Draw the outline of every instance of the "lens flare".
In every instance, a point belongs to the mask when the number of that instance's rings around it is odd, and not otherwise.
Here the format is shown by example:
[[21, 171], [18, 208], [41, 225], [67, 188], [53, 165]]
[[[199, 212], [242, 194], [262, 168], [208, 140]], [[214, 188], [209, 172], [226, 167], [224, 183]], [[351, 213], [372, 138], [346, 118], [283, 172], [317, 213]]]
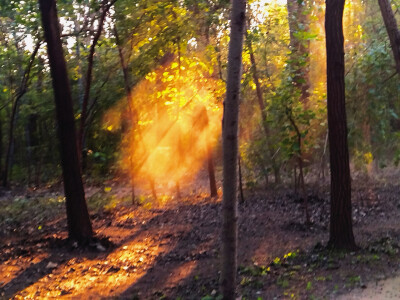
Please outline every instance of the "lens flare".
[[214, 148], [221, 130], [222, 104], [225, 86], [222, 80], [215, 77], [214, 67], [208, 65], [196, 57], [180, 57], [174, 61], [151, 72], [134, 88], [128, 98], [128, 102], [122, 101], [106, 114], [104, 124], [105, 130], [123, 129], [123, 137], [120, 150], [121, 154], [120, 167], [134, 178], [136, 183], [151, 181], [164, 185], [176, 184], [183, 180], [189, 180], [203, 167], [208, 156], [208, 150]]

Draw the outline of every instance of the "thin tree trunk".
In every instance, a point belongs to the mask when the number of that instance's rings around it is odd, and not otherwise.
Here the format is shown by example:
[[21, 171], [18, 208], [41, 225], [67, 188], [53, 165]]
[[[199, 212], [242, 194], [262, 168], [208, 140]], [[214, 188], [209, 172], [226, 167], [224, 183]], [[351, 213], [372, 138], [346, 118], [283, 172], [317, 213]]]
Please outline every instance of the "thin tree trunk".
[[152, 194], [154, 200], [157, 200], [157, 194], [155, 186], [155, 182], [154, 178], [152, 178], [148, 181], [150, 181], [150, 185]]
[[291, 114], [292, 113], [288, 110], [287, 109], [287, 114], [288, 118], [294, 129], [297, 135], [298, 151], [296, 155], [299, 168], [299, 186], [301, 189], [302, 194], [304, 202], [304, 206], [306, 219], [306, 224], [310, 224], [311, 222], [309, 211], [308, 202], [308, 198], [305, 187], [303, 169], [302, 147], [302, 138], [301, 133]]
[[260, 108], [262, 120], [262, 125], [264, 130], [266, 141], [268, 151], [271, 158], [272, 166], [274, 172], [275, 180], [275, 184], [281, 184], [280, 172], [279, 171], [280, 167], [276, 162], [274, 154], [274, 150], [269, 140], [267, 140], [271, 138], [270, 130], [267, 122], [267, 118], [266, 109], [264, 103], [263, 95], [260, 82], [258, 75], [257, 67], [251, 40], [246, 32], [246, 40], [249, 51], [252, 68], [252, 75], [254, 83], [255, 83], [256, 89], [257, 100]]
[[87, 242], [93, 235], [92, 228], [86, 203], [79, 160], [73, 110], [72, 99], [66, 65], [60, 37], [60, 29], [55, 0], [39, 0], [42, 22], [46, 41], [54, 92], [59, 137], [60, 143], [61, 163], [63, 171], [64, 188], [66, 199], [66, 206], [69, 238], [82, 243]]
[[75, 24], [76, 40], [76, 45], [75, 52], [78, 63], [77, 67], [77, 71], [79, 74], [77, 82], [78, 88], [78, 94], [77, 101], [78, 107], [82, 110], [83, 105], [84, 91], [82, 76], [82, 71], [81, 54], [80, 35], [79, 33], [81, 29], [80, 26], [78, 19], [76, 21], [75, 19]]
[[15, 99], [13, 103], [10, 122], [9, 131], [9, 141], [6, 156], [5, 167], [4, 171], [3, 184], [4, 187], [7, 187], [9, 182], [9, 173], [11, 168], [11, 164], [13, 152], [14, 134], [14, 130], [16, 123], [16, 119], [20, 100], [27, 91], [32, 67], [37, 53], [41, 44], [41, 41], [38, 41], [30, 57], [29, 62], [24, 72], [22, 80], [17, 92]]
[[290, 48], [291, 52], [290, 57], [291, 62], [289, 65], [292, 69], [294, 86], [300, 90], [300, 100], [304, 105], [306, 107], [308, 103], [310, 83], [309, 80], [309, 64], [310, 40], [299, 38], [300, 33], [309, 31], [309, 25], [308, 14], [305, 10], [307, 1], [303, 0], [288, 0], [287, 3], [288, 19], [290, 35]]
[[337, 249], [352, 249], [356, 248], [352, 227], [351, 184], [349, 162], [349, 156], [347, 138], [347, 125], [345, 104], [344, 59], [344, 48], [343, 25], [342, 20], [345, 0], [326, 0], [326, 7], [325, 25], [326, 35], [327, 65], [327, 97], [330, 159], [331, 175], [331, 202], [330, 225], [330, 238], [327, 246]]
[[[215, 197], [218, 195], [216, 181], [214, 163], [213, 158], [213, 154], [210, 140], [208, 140], [207, 143], [206, 147], [207, 155], [207, 163], [209, 179], [210, 191], [210, 197]], [[207, 112], [207, 109], [203, 106], [199, 111], [198, 117], [196, 119], [198, 126], [201, 126], [200, 130], [203, 130], [209, 126], [209, 120]]]
[[88, 59], [88, 65], [86, 75], [84, 96], [83, 97], [80, 124], [78, 144], [79, 155], [82, 159], [82, 153], [85, 142], [84, 143], [85, 136], [84, 132], [85, 132], [86, 121], [87, 117], [87, 113], [89, 102], [92, 79], [93, 65], [94, 60], [95, 48], [100, 38], [103, 28], [105, 18], [108, 12], [111, 7], [117, 0], [110, 1], [112, 2], [107, 5], [108, 0], [102, 0], [102, 12], [100, 17], [98, 21], [98, 27], [90, 48]]
[[398, 75], [400, 76], [400, 31], [398, 27], [396, 19], [390, 4], [389, 0], [378, 0], [381, 12], [385, 25], [389, 38], [392, 49]]
[[[39, 186], [40, 182], [40, 176], [41, 166], [43, 162], [43, 158], [44, 156], [40, 148], [43, 145], [41, 144], [42, 138], [42, 131], [39, 120], [39, 113], [32, 113], [29, 117], [29, 127], [31, 140], [32, 150], [33, 166], [34, 166], [33, 170], [33, 174], [32, 182], [34, 186]], [[37, 76], [36, 91], [40, 94], [43, 89], [44, 72], [43, 74], [44, 66], [44, 60], [40, 55], [38, 58], [38, 71]]]
[[28, 123], [25, 127], [26, 146], [27, 164], [28, 173], [27, 176], [27, 185], [29, 186], [31, 181], [32, 175], [32, 163], [31, 165], [32, 157], [32, 147], [30, 131], [29, 125]]
[[323, 152], [321, 158], [321, 171], [320, 171], [322, 179], [325, 179], [325, 168], [326, 162], [325, 158], [326, 156], [326, 152], [328, 141], [328, 131], [326, 134], [324, 145]]
[[265, 188], [267, 189], [269, 185], [269, 177], [268, 179], [269, 174], [266, 166], [265, 166], [263, 158], [257, 153], [255, 154], [259, 162], [259, 164], [261, 167], [262, 171], [265, 181]]
[[240, 199], [241, 203], [244, 203], [245, 201], [243, 189], [242, 173], [241, 164], [241, 159], [239, 154], [238, 159], [238, 164], [239, 180], [239, 185]]
[[[44, 155], [43, 151], [39, 151], [39, 149], [36, 149], [37, 157], [36, 155], [37, 159], [35, 173], [35, 186], [38, 187], [40, 186], [41, 182], [41, 175], [44, 158], [45, 155]], [[39, 125], [39, 134], [38, 139], [39, 141], [43, 141], [43, 126]], [[38, 142], [38, 148], [40, 144]]]
[[[116, 39], [116, 43], [118, 48], [119, 55], [121, 67], [123, 72], [125, 93], [127, 98], [129, 112], [131, 120], [131, 127], [132, 132], [135, 128], [136, 116], [137, 115], [132, 105], [131, 90], [131, 86], [129, 82], [129, 77], [128, 68], [125, 60], [121, 43], [116, 26], [114, 26], [114, 34]], [[129, 160], [131, 173], [129, 174], [131, 178], [131, 200], [133, 205], [137, 205], [139, 203], [136, 201], [135, 190], [135, 177], [133, 155], [131, 152]]]
[[214, 164], [213, 157], [213, 155], [212, 150], [210, 145], [207, 145], [207, 162], [209, 178], [210, 190], [210, 197], [214, 197], [218, 196], [217, 189]]
[[238, 123], [239, 119], [240, 87], [242, 63], [242, 56], [245, 22], [246, 0], [232, 0], [231, 23], [231, 29], [229, 47], [227, 81], [226, 96], [224, 105], [223, 128], [223, 196], [222, 209], [223, 213], [222, 236], [222, 253], [221, 290], [224, 300], [230, 300], [235, 299], [236, 280], [237, 268], [237, 221], [238, 217], [237, 206], [237, 167], [238, 145]]
[[3, 152], [3, 125], [2, 118], [0, 118], [0, 178], [3, 178], [3, 168], [2, 164]]

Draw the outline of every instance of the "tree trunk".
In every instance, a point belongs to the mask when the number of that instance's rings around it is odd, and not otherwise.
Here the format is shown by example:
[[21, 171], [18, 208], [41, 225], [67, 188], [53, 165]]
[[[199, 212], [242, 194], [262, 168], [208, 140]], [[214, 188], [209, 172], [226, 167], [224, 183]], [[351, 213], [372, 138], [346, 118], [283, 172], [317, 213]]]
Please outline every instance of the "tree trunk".
[[263, 158], [257, 153], [255, 153], [255, 155], [257, 158], [259, 164], [262, 170], [263, 175], [265, 180], [265, 189], [267, 189], [269, 185], [269, 177], [268, 179], [269, 173], [267, 167], [265, 166]]
[[[132, 105], [131, 90], [131, 86], [129, 82], [129, 74], [127, 65], [125, 59], [121, 43], [116, 26], [114, 28], [114, 33], [116, 40], [116, 44], [117, 44], [121, 67], [123, 72], [125, 93], [127, 98], [129, 112], [131, 120], [131, 127], [132, 133], [135, 129], [136, 115], [137, 115]], [[135, 171], [134, 173], [135, 168], [133, 158], [133, 153], [131, 153], [129, 160], [131, 173], [129, 174], [131, 178], [130, 182], [131, 186], [131, 200], [133, 205], [140, 204], [136, 201], [135, 190]]]
[[8, 186], [9, 177], [9, 172], [10, 172], [13, 153], [14, 143], [14, 128], [15, 128], [18, 111], [19, 103], [24, 94], [27, 92], [30, 75], [31, 70], [37, 53], [41, 44], [40, 40], [36, 45], [30, 57], [30, 59], [22, 77], [21, 83], [15, 96], [15, 99], [13, 103], [9, 128], [9, 141], [6, 156], [5, 167], [4, 171], [3, 184], [4, 188]]
[[239, 180], [239, 186], [240, 198], [240, 202], [243, 203], [245, 202], [244, 194], [243, 189], [242, 172], [241, 163], [241, 159], [239, 154], [238, 159], [238, 164]]
[[[31, 140], [30, 129], [29, 125], [31, 125], [28, 123], [27, 125], [25, 127], [26, 147], [27, 170], [27, 185], [29, 186], [31, 182], [32, 174], [32, 163], [31, 165], [32, 159], [32, 145]], [[28, 120], [28, 121], [29, 123], [29, 121], [29, 117]]]
[[82, 77], [82, 70], [81, 51], [81, 47], [80, 43], [81, 43], [79, 31], [80, 31], [80, 24], [78, 20], [79, 19], [75, 20], [75, 24], [76, 40], [76, 46], [75, 51], [77, 62], [78, 62], [77, 69], [78, 74], [79, 74], [77, 82], [78, 88], [77, 104], [80, 109], [82, 110], [84, 94], [83, 80]]
[[237, 221], [238, 217], [237, 208], [237, 167], [238, 145], [238, 123], [239, 111], [240, 87], [242, 63], [242, 54], [245, 22], [246, 0], [232, 0], [231, 23], [231, 29], [229, 47], [227, 81], [226, 96], [224, 105], [223, 128], [223, 198], [222, 207], [223, 213], [222, 236], [222, 254], [221, 287], [223, 299], [228, 300], [235, 299], [236, 278], [237, 270]]
[[[215, 172], [212, 149], [211, 144], [211, 140], [207, 137], [207, 144], [205, 149], [207, 157], [207, 163], [209, 179], [210, 191], [210, 197], [217, 197], [217, 190]], [[196, 113], [194, 117], [195, 125], [192, 129], [196, 132], [201, 132], [209, 128], [209, 120], [207, 111], [206, 107], [203, 105], [196, 109]], [[180, 137], [178, 140], [178, 146], [179, 160], [182, 160], [185, 154], [185, 150], [184, 150]]]
[[390, 41], [396, 66], [396, 71], [400, 77], [400, 31], [397, 25], [396, 19], [391, 7], [389, 0], [378, 0], [381, 12], [385, 25]]
[[3, 152], [3, 122], [1, 117], [0, 119], [0, 178], [3, 178], [3, 168], [2, 164]]
[[[213, 153], [210, 140], [208, 140], [207, 143], [206, 147], [207, 155], [207, 163], [209, 179], [210, 191], [210, 197], [215, 197], [218, 195], [216, 181], [214, 164], [213, 157]], [[207, 110], [204, 105], [199, 110], [198, 115], [196, 119], [199, 127], [199, 131], [203, 130], [209, 126], [209, 120], [207, 112]]]
[[291, 52], [290, 57], [291, 62], [289, 65], [292, 69], [294, 86], [300, 90], [300, 101], [306, 106], [307, 106], [309, 95], [308, 91], [310, 87], [309, 76], [309, 63], [310, 41], [307, 39], [301, 39], [299, 33], [309, 31], [309, 25], [308, 14], [305, 10], [305, 0], [287, 0], [288, 19], [290, 35], [290, 48]]
[[331, 176], [331, 202], [330, 225], [330, 238], [327, 246], [337, 249], [352, 249], [356, 248], [352, 227], [351, 183], [349, 164], [349, 158], [347, 138], [347, 125], [345, 104], [344, 61], [344, 46], [343, 27], [342, 20], [345, 0], [326, 0], [326, 7], [325, 27], [326, 33], [327, 65], [327, 98], [330, 158]]
[[154, 178], [150, 178], [150, 181], [149, 179], [152, 195], [153, 199], [156, 200], [157, 200], [157, 194], [155, 186], [155, 180]]
[[299, 183], [299, 187], [301, 190], [304, 203], [305, 214], [306, 220], [305, 224], [311, 224], [311, 222], [308, 205], [308, 196], [306, 192], [304, 180], [303, 166], [302, 149], [302, 138], [301, 133], [299, 129], [292, 116], [291, 111], [288, 109], [286, 110], [287, 116], [295, 131], [296, 132], [298, 147], [297, 153], [296, 153], [299, 170], [299, 178], [298, 176]]
[[[85, 138], [85, 128], [87, 119], [87, 115], [89, 103], [90, 92], [92, 79], [93, 65], [94, 60], [95, 48], [97, 44], [103, 30], [104, 21], [107, 14], [112, 5], [117, 1], [115, 0], [111, 1], [111, 3], [107, 4], [107, 0], [102, 0], [102, 12], [100, 17], [98, 21], [98, 27], [96, 33], [93, 38], [89, 53], [88, 60], [88, 65], [86, 74], [85, 89], [82, 103], [81, 120], [80, 124], [78, 145], [79, 157], [82, 158], [82, 151], [84, 150]], [[81, 164], [84, 165], [84, 164], [81, 160]]]
[[210, 190], [210, 197], [216, 197], [218, 196], [217, 189], [215, 174], [215, 170], [214, 166], [213, 155], [212, 150], [210, 145], [207, 145], [207, 162], [209, 178]]
[[[42, 168], [44, 160], [45, 155], [44, 155], [43, 151], [40, 151], [40, 144], [38, 144], [36, 151], [37, 155], [36, 153], [37, 160], [35, 170], [35, 182], [34, 182], [36, 187], [39, 187], [41, 183], [41, 178]], [[39, 124], [38, 127], [38, 141], [43, 141], [43, 128], [42, 124]]]
[[324, 181], [325, 178], [325, 174], [326, 156], [326, 150], [328, 142], [328, 131], [326, 134], [324, 145], [323, 152], [321, 158], [320, 176]]
[[9, 185], [9, 178], [10, 172], [12, 165], [12, 161], [14, 145], [14, 130], [16, 123], [16, 118], [18, 110], [19, 98], [17, 102], [16, 99], [13, 104], [12, 109], [9, 127], [8, 134], [8, 143], [5, 162], [5, 166], [3, 180], [3, 187], [8, 187]]
[[66, 206], [69, 238], [82, 243], [85, 242], [93, 236], [92, 228], [86, 203], [80, 168], [74, 119], [72, 99], [66, 65], [60, 37], [60, 29], [55, 0], [39, 0], [41, 15], [42, 13], [42, 20], [51, 72], [56, 108], [57, 121], [60, 144], [61, 163], [63, 172], [64, 188], [66, 199]]
[[251, 40], [246, 32], [246, 38], [247, 44], [249, 51], [252, 68], [252, 75], [256, 88], [257, 99], [261, 113], [262, 121], [262, 125], [264, 130], [266, 141], [268, 151], [271, 158], [272, 167], [274, 171], [275, 180], [275, 184], [280, 184], [281, 182], [279, 169], [281, 168], [277, 163], [274, 156], [274, 150], [269, 140], [267, 140], [271, 138], [270, 130], [267, 122], [267, 118], [266, 109], [264, 103], [263, 95], [260, 82], [258, 75], [256, 62]]

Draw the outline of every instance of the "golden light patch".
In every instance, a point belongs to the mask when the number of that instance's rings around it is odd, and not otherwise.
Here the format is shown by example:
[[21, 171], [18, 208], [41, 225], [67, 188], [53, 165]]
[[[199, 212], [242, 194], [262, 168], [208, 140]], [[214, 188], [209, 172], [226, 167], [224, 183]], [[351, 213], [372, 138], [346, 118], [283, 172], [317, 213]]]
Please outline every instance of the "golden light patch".
[[135, 88], [129, 97], [128, 104], [124, 98], [124, 105], [119, 104], [109, 112], [105, 118], [105, 128], [125, 128], [121, 147], [121, 158], [120, 165], [122, 169], [133, 177], [146, 181], [150, 180], [162, 185], [172, 185], [183, 179], [188, 179], [195, 175], [204, 164], [208, 156], [208, 152], [214, 147], [221, 131], [222, 105], [222, 99], [224, 94], [225, 84], [213, 75], [213, 66], [208, 65], [197, 57], [188, 58], [182, 57], [172, 62], [167, 66], [163, 66], [147, 75]]

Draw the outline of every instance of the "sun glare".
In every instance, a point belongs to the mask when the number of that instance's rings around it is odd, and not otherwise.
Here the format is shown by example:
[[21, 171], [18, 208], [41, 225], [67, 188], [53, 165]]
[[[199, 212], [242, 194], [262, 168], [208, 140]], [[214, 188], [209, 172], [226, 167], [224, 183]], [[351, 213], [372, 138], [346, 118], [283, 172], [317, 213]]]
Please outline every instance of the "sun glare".
[[[131, 123], [132, 114], [135, 119], [132, 126], [125, 132], [121, 147], [121, 168], [131, 175], [142, 180], [151, 180], [169, 186], [174, 185], [184, 178], [188, 179], [195, 175], [204, 164], [207, 158], [208, 150], [214, 147], [221, 130], [221, 121], [222, 111], [221, 106], [224, 89], [224, 83], [214, 76], [214, 69], [196, 57], [190, 58], [182, 57], [148, 74], [143, 81], [138, 84], [130, 96], [131, 105], [119, 105], [106, 115], [104, 126], [107, 130], [120, 128], [124, 127], [123, 123]], [[134, 114], [129, 113], [129, 107], [135, 110]], [[121, 102], [126, 104], [126, 99]]]

